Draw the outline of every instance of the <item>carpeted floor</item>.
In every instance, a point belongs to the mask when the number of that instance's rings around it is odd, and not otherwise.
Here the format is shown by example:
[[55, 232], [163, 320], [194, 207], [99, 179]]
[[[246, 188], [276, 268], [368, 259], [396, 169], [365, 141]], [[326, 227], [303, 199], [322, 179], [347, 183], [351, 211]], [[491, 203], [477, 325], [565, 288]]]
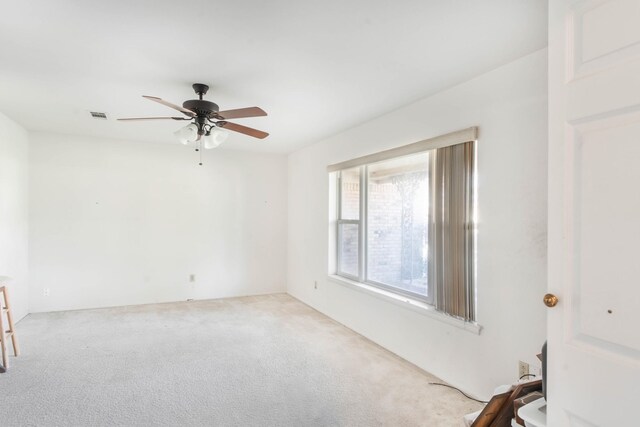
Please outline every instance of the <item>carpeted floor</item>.
[[463, 414], [478, 410], [480, 405], [465, 398], [453, 390], [427, 384], [437, 379], [287, 295], [264, 296], [27, 315], [16, 327], [22, 350], [20, 358], [11, 358], [9, 372], [0, 375], [0, 425], [5, 426], [419, 426], [461, 426]]

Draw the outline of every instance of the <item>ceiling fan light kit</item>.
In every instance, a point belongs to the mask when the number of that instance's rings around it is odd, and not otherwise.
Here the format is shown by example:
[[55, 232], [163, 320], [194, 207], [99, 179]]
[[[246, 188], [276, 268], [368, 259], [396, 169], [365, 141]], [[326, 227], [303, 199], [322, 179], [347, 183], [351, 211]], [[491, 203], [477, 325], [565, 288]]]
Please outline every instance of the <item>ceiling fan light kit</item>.
[[120, 121], [154, 120], [186, 120], [191, 121], [188, 125], [174, 132], [176, 139], [184, 145], [194, 142], [198, 143], [195, 150], [201, 152], [201, 148], [209, 149], [218, 147], [226, 140], [229, 134], [227, 130], [236, 132], [260, 139], [266, 138], [269, 133], [226, 121], [231, 119], [266, 116], [266, 112], [258, 107], [250, 107], [232, 110], [220, 111], [217, 104], [202, 98], [208, 92], [209, 86], [199, 83], [191, 85], [199, 99], [183, 101], [182, 107], [157, 97], [149, 96], [142, 97], [169, 107], [182, 113], [185, 116], [173, 117], [121, 118]]
[[213, 128], [203, 136], [203, 145], [205, 149], [210, 149], [219, 147], [228, 137], [229, 133], [219, 128]]
[[182, 128], [181, 128], [174, 132], [174, 135], [178, 141], [185, 145], [189, 144], [188, 143], [196, 141], [198, 136], [198, 127], [192, 123]]

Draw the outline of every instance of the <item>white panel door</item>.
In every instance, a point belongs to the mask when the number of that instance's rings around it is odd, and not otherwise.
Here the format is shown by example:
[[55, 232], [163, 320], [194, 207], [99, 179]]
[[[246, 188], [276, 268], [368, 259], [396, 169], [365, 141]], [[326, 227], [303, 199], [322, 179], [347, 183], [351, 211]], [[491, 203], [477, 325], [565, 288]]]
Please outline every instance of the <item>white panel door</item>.
[[548, 309], [548, 392], [547, 419], [549, 426], [640, 426], [640, 281], [640, 0], [551, 0], [549, 6], [549, 291], [560, 299], [557, 306]]

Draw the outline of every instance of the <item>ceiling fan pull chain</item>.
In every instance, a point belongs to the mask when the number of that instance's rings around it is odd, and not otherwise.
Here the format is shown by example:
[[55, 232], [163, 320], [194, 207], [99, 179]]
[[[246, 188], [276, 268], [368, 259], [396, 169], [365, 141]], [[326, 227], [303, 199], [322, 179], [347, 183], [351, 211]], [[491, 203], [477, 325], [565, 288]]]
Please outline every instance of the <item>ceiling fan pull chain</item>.
[[199, 150], [200, 160], [199, 165], [201, 166], [203, 165], [202, 160], [202, 140], [201, 140], [199, 141], [198, 142]]

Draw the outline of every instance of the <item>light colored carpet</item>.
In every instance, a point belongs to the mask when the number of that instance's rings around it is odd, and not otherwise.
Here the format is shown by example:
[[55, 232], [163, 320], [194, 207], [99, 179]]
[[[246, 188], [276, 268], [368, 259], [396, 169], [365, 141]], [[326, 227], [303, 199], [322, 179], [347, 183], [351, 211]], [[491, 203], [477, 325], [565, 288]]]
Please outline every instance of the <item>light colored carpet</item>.
[[5, 426], [416, 426], [461, 426], [463, 414], [479, 409], [480, 405], [466, 399], [453, 390], [427, 384], [437, 379], [289, 296], [279, 295], [75, 311], [29, 315], [16, 326], [23, 354], [18, 358], [11, 357], [10, 371], [0, 376], [0, 425]]

